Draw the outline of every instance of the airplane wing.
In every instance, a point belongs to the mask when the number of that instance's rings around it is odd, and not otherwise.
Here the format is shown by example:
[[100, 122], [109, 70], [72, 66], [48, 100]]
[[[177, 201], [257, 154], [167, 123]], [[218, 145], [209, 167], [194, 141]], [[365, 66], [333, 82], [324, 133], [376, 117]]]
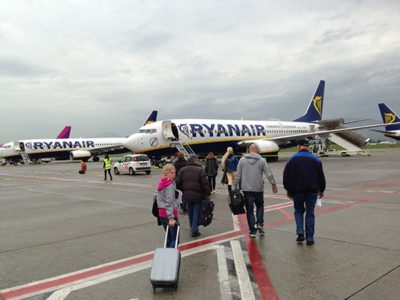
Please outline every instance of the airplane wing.
[[121, 143], [120, 145], [116, 145], [99, 148], [87, 150], [91, 153], [92, 156], [96, 156], [104, 154], [106, 154], [109, 152], [117, 150], [124, 149], [125, 148], [123, 144]]
[[[380, 124], [368, 125], [352, 127], [335, 129], [329, 130], [317, 130], [313, 132], [289, 135], [275, 137], [267, 138], [261, 138], [261, 140], [265, 140], [278, 142], [281, 143], [285, 141], [295, 140], [299, 140], [299, 139], [318, 136], [321, 137], [328, 137], [329, 135], [330, 134], [355, 130], [365, 129], [377, 127], [385, 126], [389, 125], [386, 123], [382, 123]], [[238, 143], [241, 144], [249, 144], [254, 142], [254, 140], [245, 140]], [[400, 122], [396, 122], [398, 123], [390, 123], [390, 125], [395, 125], [400, 124]]]

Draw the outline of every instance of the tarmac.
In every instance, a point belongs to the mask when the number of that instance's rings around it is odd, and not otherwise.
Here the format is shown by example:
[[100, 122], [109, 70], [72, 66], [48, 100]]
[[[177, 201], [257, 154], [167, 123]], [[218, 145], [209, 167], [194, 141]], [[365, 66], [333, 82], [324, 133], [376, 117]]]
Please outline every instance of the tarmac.
[[89, 162], [87, 174], [79, 175], [79, 162], [52, 162], [48, 164], [25, 166], [0, 166], [0, 299], [243, 299], [400, 299], [400, 148], [370, 151], [371, 156], [331, 157], [322, 158], [328, 186], [320, 208], [316, 209], [315, 246], [297, 245], [292, 205], [282, 186], [282, 173], [287, 157], [270, 165], [279, 187], [279, 194], [272, 194], [270, 184], [265, 184], [265, 220], [266, 234], [250, 240], [245, 215], [233, 217], [227, 205], [227, 187], [217, 183], [217, 191], [211, 197], [215, 204], [214, 219], [211, 225], [199, 228], [202, 234], [199, 238], [191, 238], [186, 215], [180, 215], [181, 229], [180, 247], [182, 259], [178, 289], [158, 289], [154, 292], [149, 279], [153, 250], [163, 245], [164, 233], [151, 214], [152, 196], [161, 173], [161, 169], [153, 168], [151, 175], [142, 174], [113, 176], [113, 181], [103, 181], [102, 162]]

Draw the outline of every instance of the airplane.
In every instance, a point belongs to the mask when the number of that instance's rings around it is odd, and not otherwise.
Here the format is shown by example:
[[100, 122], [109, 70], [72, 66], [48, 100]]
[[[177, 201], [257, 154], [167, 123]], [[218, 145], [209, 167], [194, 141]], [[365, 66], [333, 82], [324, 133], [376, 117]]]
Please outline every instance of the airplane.
[[386, 123], [390, 125], [385, 126], [385, 131], [371, 129], [374, 131], [383, 133], [386, 136], [392, 138], [396, 140], [400, 140], [400, 125], [394, 125], [391, 123], [400, 122], [400, 120], [399, 116], [390, 109], [387, 105], [383, 103], [378, 104], [383, 121], [383, 123]]
[[[18, 162], [22, 159], [21, 156], [17, 158], [9, 160], [6, 158], [8, 158], [8, 154], [12, 155], [13, 151], [12, 149], [14, 144], [14, 142], [9, 142], [5, 144], [0, 144], [0, 158], [3, 158], [5, 161], [5, 163], [10, 161], [11, 162]], [[67, 139], [70, 137], [71, 127], [72, 126], [65, 126], [62, 130], [57, 136], [56, 139]]]
[[[178, 150], [187, 153], [193, 152], [200, 156], [212, 151], [217, 154], [224, 153], [229, 146], [233, 147], [236, 152], [244, 152], [249, 144], [254, 143], [258, 145], [261, 154], [271, 161], [277, 161], [279, 149], [295, 146], [297, 140], [316, 137], [325, 138], [348, 131], [383, 126], [384, 124], [370, 125], [346, 128], [339, 128], [326, 130], [321, 122], [323, 107], [325, 81], [321, 79], [304, 115], [292, 121], [270, 121], [260, 120], [256, 121], [242, 120], [191, 119], [184, 119], [162, 120], [141, 127], [138, 132], [133, 134], [127, 139], [125, 146], [136, 153], [145, 153], [152, 159], [154, 163], [159, 165], [160, 160], [171, 155]], [[365, 139], [366, 144], [369, 139]]]
[[[34, 139], [14, 141], [9, 143], [7, 149], [0, 148], [0, 158], [4, 158], [8, 161], [17, 161], [25, 156], [29, 160], [35, 160], [45, 158], [50, 158], [68, 160], [82, 160], [86, 161], [92, 157], [93, 157], [93, 161], [99, 161], [99, 155], [108, 154], [120, 154], [132, 151], [124, 146], [127, 137], [123, 137], [121, 138], [78, 138], [48, 139]], [[153, 111], [144, 124], [155, 122], [157, 117], [157, 111]]]

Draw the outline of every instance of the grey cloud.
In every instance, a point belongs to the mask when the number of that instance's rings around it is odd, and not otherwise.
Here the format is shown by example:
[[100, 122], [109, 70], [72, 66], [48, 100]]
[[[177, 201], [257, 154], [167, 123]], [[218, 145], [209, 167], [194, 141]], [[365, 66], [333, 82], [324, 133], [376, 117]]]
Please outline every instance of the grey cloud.
[[7, 77], [36, 77], [50, 74], [55, 72], [51, 68], [39, 66], [26, 61], [19, 60], [13, 59], [0, 58], [0, 76]]
[[367, 33], [363, 31], [353, 31], [349, 28], [341, 28], [343, 29], [329, 30], [325, 31], [317, 40], [315, 44], [327, 43], [331, 43], [336, 42], [340, 40], [346, 40], [365, 35]]

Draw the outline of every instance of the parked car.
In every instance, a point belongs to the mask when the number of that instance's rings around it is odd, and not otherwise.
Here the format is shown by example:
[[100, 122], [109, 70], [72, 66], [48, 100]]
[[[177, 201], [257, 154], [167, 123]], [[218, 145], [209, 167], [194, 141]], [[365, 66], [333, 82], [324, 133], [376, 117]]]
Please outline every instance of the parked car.
[[151, 165], [149, 157], [145, 154], [133, 154], [131, 155], [126, 155], [122, 157], [119, 161], [115, 163], [113, 168], [114, 172], [115, 175], [124, 174], [128, 174], [133, 175], [138, 172], [145, 172], [146, 174], [150, 174], [151, 172]]

